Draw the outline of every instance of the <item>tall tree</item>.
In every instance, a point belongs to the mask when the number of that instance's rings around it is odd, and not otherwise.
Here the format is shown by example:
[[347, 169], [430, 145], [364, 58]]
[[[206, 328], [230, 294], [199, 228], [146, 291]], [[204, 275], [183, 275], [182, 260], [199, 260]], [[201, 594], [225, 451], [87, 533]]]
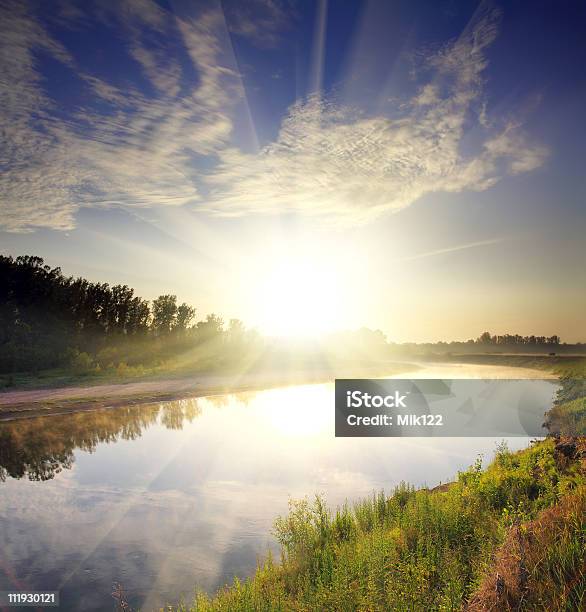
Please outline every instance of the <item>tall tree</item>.
[[183, 303], [177, 307], [176, 321], [174, 329], [180, 332], [185, 332], [192, 323], [196, 313], [196, 309], [192, 307], [185, 303]]
[[177, 299], [175, 295], [161, 295], [152, 302], [152, 327], [157, 335], [163, 335], [168, 334], [175, 325], [177, 317]]

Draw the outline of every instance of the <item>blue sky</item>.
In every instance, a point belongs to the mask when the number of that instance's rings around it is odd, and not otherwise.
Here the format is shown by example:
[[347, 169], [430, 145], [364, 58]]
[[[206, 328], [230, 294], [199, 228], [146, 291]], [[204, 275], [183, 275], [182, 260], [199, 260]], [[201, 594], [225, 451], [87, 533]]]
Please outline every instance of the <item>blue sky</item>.
[[167, 291], [194, 303], [203, 314], [212, 310], [279, 334], [296, 311], [302, 328], [313, 318], [317, 329], [364, 326], [379, 327], [393, 340], [465, 339], [485, 331], [560, 335], [567, 340], [585, 340], [584, 187], [586, 80], [584, 76], [586, 9], [582, 2], [277, 2], [156, 2], [152, 0], [53, 2], [1, 2], [0, 78], [2, 153], [0, 160], [0, 251], [11, 254], [35, 253], [72, 274], [132, 286], [148, 299]]

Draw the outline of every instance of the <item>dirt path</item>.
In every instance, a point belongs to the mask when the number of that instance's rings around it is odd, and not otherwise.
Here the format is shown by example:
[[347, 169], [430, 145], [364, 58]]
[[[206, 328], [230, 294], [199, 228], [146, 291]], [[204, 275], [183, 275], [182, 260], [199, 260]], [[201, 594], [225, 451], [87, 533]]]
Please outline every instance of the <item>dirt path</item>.
[[146, 381], [98, 385], [86, 387], [79, 386], [58, 388], [26, 390], [16, 390], [0, 393], [0, 407], [43, 402], [55, 402], [74, 399], [80, 399], [96, 397], [108, 398], [165, 392], [169, 393], [173, 392], [194, 391], [199, 386], [194, 379], [180, 379], [178, 380], [168, 380]]

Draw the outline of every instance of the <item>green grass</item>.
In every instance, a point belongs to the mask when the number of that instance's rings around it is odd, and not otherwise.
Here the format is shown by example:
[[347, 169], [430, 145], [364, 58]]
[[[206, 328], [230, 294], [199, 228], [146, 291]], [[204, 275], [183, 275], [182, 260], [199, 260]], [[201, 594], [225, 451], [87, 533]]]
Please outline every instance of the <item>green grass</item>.
[[98, 367], [94, 364], [83, 371], [75, 371], [70, 368], [58, 368], [43, 370], [37, 373], [22, 373], [0, 374], [0, 390], [8, 391], [15, 390], [26, 390], [80, 386], [87, 387], [127, 382], [150, 381], [185, 377], [203, 373], [224, 373], [229, 374], [235, 371], [235, 367], [214, 367], [214, 363], [202, 362], [197, 364], [186, 362], [179, 358], [169, 358], [156, 364], [147, 366], [139, 365], [130, 366], [124, 362], [109, 366]]
[[546, 419], [549, 430], [552, 434], [566, 436], [586, 436], [586, 359], [567, 363], [562, 367], [558, 366], [556, 371], [560, 380], [560, 386], [554, 405], [548, 413]]
[[161, 367], [140, 369], [132, 368], [122, 372], [116, 368], [95, 372], [75, 373], [65, 369], [58, 369], [44, 370], [37, 374], [19, 373], [0, 375], [0, 390], [8, 391], [15, 390], [28, 390], [50, 388], [58, 388], [76, 386], [95, 386], [99, 385], [144, 380], [155, 380], [159, 378], [168, 378], [177, 373], [174, 369]]
[[[192, 603], [178, 609], [191, 611], [356, 610], [460, 610], [470, 601], [480, 601], [498, 552], [514, 530], [539, 523], [539, 519], [571, 497], [586, 501], [586, 480], [578, 460], [560, 461], [553, 439], [546, 439], [517, 454], [500, 447], [492, 464], [484, 471], [479, 461], [445, 490], [437, 491], [417, 490], [402, 483], [388, 498], [381, 492], [350, 506], [329, 510], [321, 498], [292, 502], [289, 514], [276, 521], [275, 532], [282, 551], [279, 563], [269, 557], [249, 580], [237, 581], [211, 597], [199, 592]], [[524, 572], [534, 571], [532, 590], [541, 598], [572, 605], [583, 598], [585, 553], [583, 516], [573, 515], [562, 522], [564, 537], [558, 537]], [[506, 593], [512, 597], [514, 576], [507, 574]], [[529, 609], [530, 598], [525, 594], [519, 609]], [[557, 579], [539, 590], [536, 586], [545, 579]]]
[[87, 387], [98, 387], [102, 385], [119, 383], [179, 379], [207, 374], [231, 376], [241, 375], [244, 373], [273, 375], [281, 373], [284, 380], [296, 380], [300, 383], [317, 381], [324, 382], [331, 380], [338, 375], [348, 376], [352, 373], [358, 376], [380, 376], [418, 368], [414, 364], [388, 361], [356, 362], [349, 364], [342, 361], [325, 363], [316, 368], [306, 362], [300, 362], [292, 368], [246, 362], [235, 364], [215, 364], [210, 361], [190, 362], [178, 357], [150, 366], [129, 366], [124, 362], [114, 367], [93, 368], [80, 372], [75, 372], [70, 369], [62, 368], [43, 370], [36, 374], [22, 373], [0, 374], [0, 392], [5, 391], [63, 388], [76, 386]]

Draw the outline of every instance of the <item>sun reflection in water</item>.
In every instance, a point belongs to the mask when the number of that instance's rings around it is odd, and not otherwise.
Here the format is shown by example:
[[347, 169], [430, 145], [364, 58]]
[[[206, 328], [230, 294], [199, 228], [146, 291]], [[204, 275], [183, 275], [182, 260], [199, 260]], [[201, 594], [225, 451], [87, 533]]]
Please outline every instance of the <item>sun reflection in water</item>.
[[328, 385], [309, 385], [269, 390], [258, 396], [256, 408], [260, 416], [270, 429], [274, 430], [277, 435], [295, 437], [314, 437], [333, 434], [334, 412], [334, 385]]

